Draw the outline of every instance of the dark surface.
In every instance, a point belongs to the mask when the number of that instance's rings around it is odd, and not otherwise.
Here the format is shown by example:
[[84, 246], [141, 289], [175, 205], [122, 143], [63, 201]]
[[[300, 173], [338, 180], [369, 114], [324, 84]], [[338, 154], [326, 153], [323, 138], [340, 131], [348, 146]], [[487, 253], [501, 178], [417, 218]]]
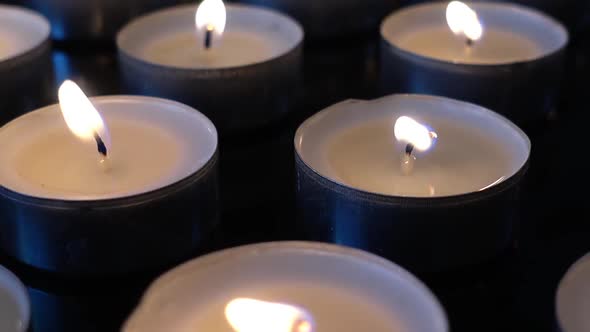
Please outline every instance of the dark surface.
[[[554, 295], [558, 282], [571, 263], [590, 250], [590, 208], [587, 204], [587, 190], [590, 180], [587, 163], [587, 135], [590, 117], [587, 95], [590, 87], [590, 47], [587, 34], [577, 38], [577, 44], [568, 53], [568, 77], [564, 86], [564, 96], [560, 108], [548, 118], [542, 129], [532, 136], [533, 148], [532, 157], [520, 204], [523, 222], [520, 226], [518, 240], [512, 249], [490, 262], [443, 275], [426, 275], [422, 276], [440, 299], [449, 315], [452, 331], [461, 332], [484, 331], [526, 331], [545, 332], [555, 331]], [[323, 107], [349, 97], [361, 98], [375, 97], [374, 85], [378, 69], [375, 51], [378, 39], [376, 35], [370, 43], [351, 40], [347, 43], [323, 44], [306, 49], [305, 79], [307, 88], [305, 105], [282, 124], [233, 140], [220, 142], [220, 174], [223, 208], [222, 223], [216, 234], [213, 249], [265, 240], [292, 239], [289, 229], [294, 219], [293, 202], [294, 164], [292, 136], [297, 125], [308, 116]], [[140, 297], [147, 284], [161, 271], [139, 276], [94, 280], [65, 280], [27, 268], [3, 256], [0, 263], [13, 270], [29, 287], [32, 300], [33, 326], [36, 332], [117, 331]], [[114, 48], [59, 44], [54, 46], [53, 57], [58, 83], [67, 78], [75, 80], [91, 95], [125, 93], [119, 85]]]
[[122, 26], [132, 18], [157, 9], [189, 2], [191, 0], [143, 0], [139, 1], [131, 0], [127, 1], [115, 0], [86, 0], [82, 1], [60, 0], [10, 0], [10, 2], [36, 10], [46, 16], [51, 21], [53, 39], [60, 40], [111, 40]]

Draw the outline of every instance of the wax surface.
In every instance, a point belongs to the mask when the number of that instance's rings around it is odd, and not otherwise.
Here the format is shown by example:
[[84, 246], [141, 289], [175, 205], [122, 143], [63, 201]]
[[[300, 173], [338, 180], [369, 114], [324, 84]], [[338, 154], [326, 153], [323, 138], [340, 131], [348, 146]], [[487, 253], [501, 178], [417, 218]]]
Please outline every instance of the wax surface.
[[223, 36], [223, 40], [216, 44], [208, 50], [204, 50], [200, 42], [196, 37], [194, 32], [186, 31], [164, 36], [147, 44], [143, 53], [148, 61], [170, 66], [176, 66], [194, 68], [226, 67], [237, 66], [255, 62], [259, 59], [264, 58], [272, 57], [272, 47], [262, 38], [253, 33], [237, 31], [229, 31]]
[[172, 178], [177, 170], [181, 151], [178, 141], [168, 133], [154, 126], [139, 126], [130, 121], [118, 121], [110, 124], [111, 133], [114, 144], [109, 170], [105, 170], [99, 163], [100, 157], [93, 141], [86, 144], [62, 128], [45, 133], [36, 140], [25, 146], [17, 157], [15, 166], [22, 180], [51, 192], [64, 195], [88, 195], [92, 196], [115, 195], [147, 187], [153, 180]]
[[[282, 283], [278, 282], [268, 285], [257, 285], [248, 289], [248, 296], [257, 299], [262, 299], [272, 302], [279, 302], [289, 299], [290, 303], [294, 303], [312, 313], [315, 318], [316, 330], [321, 331], [355, 332], [362, 331], [385, 332], [403, 332], [408, 331], [397, 317], [374, 303], [367, 297], [360, 294], [354, 294], [354, 290], [348, 291], [335, 287], [328, 282], [300, 282], [292, 281]], [[224, 314], [224, 308], [230, 298], [218, 298], [217, 301], [212, 301], [200, 311], [188, 318], [184, 324], [173, 331], [178, 332], [192, 332], [196, 329], [200, 330], [222, 332], [234, 332], [226, 321]], [[338, 304], [355, 304], [353, 305], [340, 305]]]
[[0, 331], [5, 332], [23, 331], [22, 325], [23, 324], [18, 304], [10, 294], [4, 289], [0, 285]]
[[6, 39], [2, 36], [0, 34], [0, 58], [3, 58], [6, 53], [7, 55], [8, 51], [6, 41]]
[[406, 35], [400, 38], [398, 45], [401, 48], [417, 54], [427, 55], [441, 60], [453, 62], [465, 62], [476, 61], [487, 63], [514, 61], [525, 58], [533, 58], [541, 51], [538, 45], [528, 38], [524, 36], [516, 34], [508, 30], [503, 30], [496, 28], [490, 28], [486, 30], [484, 35], [481, 40], [476, 41], [472, 47], [467, 46], [464, 38], [453, 34], [448, 27], [428, 27]]
[[590, 318], [588, 314], [590, 307], [590, 285], [587, 283], [590, 278], [590, 255], [586, 255], [573, 265], [561, 281], [558, 289], [556, 303], [558, 320], [562, 329], [568, 332], [582, 332], [590, 330]]
[[405, 176], [400, 170], [401, 161], [405, 151], [405, 145], [396, 143], [389, 121], [375, 121], [339, 134], [331, 139], [327, 147], [328, 167], [341, 182], [366, 191], [405, 196], [444, 196], [462, 192], [478, 191], [503, 178], [503, 174], [508, 174], [511, 164], [510, 154], [497, 144], [475, 131], [457, 125], [437, 123], [436, 131], [440, 138], [439, 142], [430, 153], [418, 154], [413, 173]]
[[212, 123], [200, 113], [188, 106], [157, 98], [126, 96], [110, 96], [91, 99], [100, 112], [111, 133], [112, 147], [109, 151], [110, 161], [106, 168], [99, 163], [101, 158], [94, 140], [83, 141], [69, 131], [58, 107], [54, 105], [27, 114], [9, 123], [0, 129], [0, 183], [4, 187], [24, 195], [42, 198], [70, 200], [94, 200], [118, 198], [141, 194], [166, 187], [193, 175], [211, 159], [217, 148], [217, 133]]
[[[348, 101], [332, 106], [309, 119], [298, 129], [295, 140], [297, 152], [306, 164], [322, 176], [349, 187], [368, 192], [386, 195], [412, 197], [437, 197], [459, 195], [483, 190], [507, 179], [519, 171], [529, 158], [530, 144], [526, 135], [506, 119], [493, 112], [474, 105], [439, 97], [412, 95], [394, 95], [371, 101]], [[406, 176], [402, 170], [401, 160], [405, 153], [406, 143], [397, 142], [393, 130], [396, 120], [402, 116], [408, 116], [432, 129], [438, 136], [436, 143], [426, 152], [414, 150], [413, 154], [416, 158], [413, 171]]]

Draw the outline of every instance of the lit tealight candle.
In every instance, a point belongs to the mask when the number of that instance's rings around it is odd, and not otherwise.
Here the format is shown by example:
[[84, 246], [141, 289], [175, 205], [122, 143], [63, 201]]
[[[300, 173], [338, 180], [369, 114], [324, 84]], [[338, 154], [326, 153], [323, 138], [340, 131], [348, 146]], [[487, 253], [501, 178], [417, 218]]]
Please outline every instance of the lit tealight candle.
[[214, 122], [222, 134], [233, 133], [266, 124], [283, 115], [289, 109], [299, 80], [299, 71], [303, 30], [294, 20], [279, 13], [257, 7], [231, 4], [226, 6], [221, 0], [205, 0], [198, 6], [180, 6], [156, 12], [133, 21], [120, 32], [117, 39], [123, 75], [129, 89], [135, 93], [159, 96], [181, 101], [204, 111]]
[[75, 83], [67, 80], [59, 90], [60, 105], [52, 105], [17, 118], [0, 129], [0, 202], [2, 208], [0, 243], [6, 251], [33, 266], [68, 273], [114, 273], [156, 266], [178, 260], [198, 248], [216, 220], [216, 169], [217, 133], [212, 123], [202, 114], [187, 106], [171, 101], [146, 97], [113, 96], [88, 99]]
[[479, 256], [491, 256], [509, 243], [513, 220], [511, 200], [525, 171], [530, 151], [530, 142], [522, 131], [502, 116], [475, 105], [438, 97], [419, 95], [394, 95], [371, 101], [347, 101], [325, 109], [304, 122], [297, 131], [295, 138], [297, 162], [299, 210], [305, 238], [334, 242], [364, 248], [413, 267], [433, 269], [446, 265], [458, 265], [477, 260]]
[[378, 332], [406, 331], [411, 332], [447, 332], [448, 327], [445, 315], [439, 303], [427, 288], [413, 276], [398, 266], [384, 259], [358, 250], [332, 245], [308, 242], [277, 242], [258, 244], [229, 249], [198, 258], [172, 270], [161, 277], [148, 289], [142, 301], [123, 327], [123, 332], [154, 332], [158, 331], [179, 332], [204, 331], [232, 332], [303, 332], [326, 331], [351, 332], [365, 331]]
[[467, 4], [459, 1], [429, 3], [411, 6], [395, 12], [385, 19], [381, 28], [382, 42], [382, 80], [384, 93], [399, 92], [422, 93], [446, 96], [479, 104], [501, 113], [520, 123], [529, 123], [539, 119], [546, 112], [553, 110], [560, 87], [560, 81], [563, 68], [563, 54], [568, 41], [568, 33], [561, 24], [540, 12], [516, 4], [480, 2]]

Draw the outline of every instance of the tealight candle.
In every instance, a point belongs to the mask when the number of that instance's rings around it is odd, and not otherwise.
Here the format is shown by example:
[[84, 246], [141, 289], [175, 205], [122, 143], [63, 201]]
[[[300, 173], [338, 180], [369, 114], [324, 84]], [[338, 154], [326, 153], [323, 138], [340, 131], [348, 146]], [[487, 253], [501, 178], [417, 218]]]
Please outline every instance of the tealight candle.
[[28, 328], [30, 317], [30, 303], [26, 289], [19, 279], [11, 272], [0, 265], [0, 330], [4, 332], [25, 332]]
[[51, 21], [53, 39], [64, 41], [102, 40], [110, 42], [120, 28], [132, 18], [157, 9], [182, 3], [191, 2], [187, 0], [141, 0], [132, 2], [112, 0], [93, 0], [74, 2], [65, 2], [61, 0], [16, 0], [41, 13]]
[[414, 268], [433, 271], [472, 263], [492, 257], [509, 246], [514, 220], [513, 201], [519, 182], [525, 171], [530, 151], [530, 142], [524, 133], [509, 121], [501, 116], [478, 106], [444, 98], [419, 95], [393, 95], [373, 101], [349, 101], [338, 104], [316, 114], [301, 125], [295, 136], [298, 208], [305, 238], [328, 241], [364, 248]]
[[0, 125], [18, 116], [39, 106], [46, 101], [53, 80], [49, 36], [50, 31], [49, 24], [45, 18], [27, 9], [0, 4]]
[[25, 263], [39, 268], [65, 273], [80, 274], [125, 272], [163, 265], [185, 258], [201, 247], [217, 220], [216, 201], [217, 133], [212, 123], [202, 114], [187, 106], [166, 100], [145, 97], [115, 96], [95, 98], [90, 102], [74, 82], [66, 81], [59, 90], [60, 105], [49, 106], [18, 118], [0, 129], [0, 202], [1, 224], [0, 247]]
[[517, 5], [504, 3], [472, 3], [468, 5], [455, 1], [415, 5], [393, 13], [382, 24], [382, 74], [383, 89], [387, 92], [403, 92], [435, 94], [473, 102], [501, 113], [520, 123], [534, 122], [554, 108], [559, 90], [563, 61], [563, 54], [568, 41], [568, 33], [561, 24], [538, 11]]
[[556, 310], [558, 325], [561, 332], [581, 332], [590, 330], [590, 317], [587, 316], [590, 309], [590, 284], [587, 283], [590, 278], [590, 253], [580, 259], [569, 269], [564, 277], [559, 284], [556, 297]]
[[206, 0], [199, 6], [181, 6], [159, 11], [133, 21], [119, 33], [117, 40], [123, 77], [128, 88], [135, 93], [165, 97], [183, 102], [202, 110], [211, 118], [222, 134], [233, 133], [265, 125], [283, 116], [291, 107], [297, 94], [300, 72], [301, 48], [303, 32], [300, 26], [292, 19], [279, 13], [257, 7], [238, 5], [225, 6], [221, 0]]
[[381, 258], [358, 250], [326, 244], [299, 242], [275, 242], [239, 247], [208, 255], [185, 264], [164, 275], [150, 287], [139, 306], [123, 328], [123, 332], [180, 331], [291, 332], [335, 331], [344, 332], [371, 331], [443, 332], [448, 330], [447, 321], [440, 305], [431, 293], [421, 282], [398, 266]]

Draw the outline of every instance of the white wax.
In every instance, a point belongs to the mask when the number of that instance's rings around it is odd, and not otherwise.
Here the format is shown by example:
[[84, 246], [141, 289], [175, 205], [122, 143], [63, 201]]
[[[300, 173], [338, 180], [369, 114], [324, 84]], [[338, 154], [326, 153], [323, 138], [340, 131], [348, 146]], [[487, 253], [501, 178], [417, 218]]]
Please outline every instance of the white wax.
[[203, 49], [204, 36], [197, 35], [195, 20], [196, 5], [180, 6], [159, 11], [135, 20], [125, 27], [119, 34], [117, 40], [119, 49], [129, 55], [151, 63], [172, 67], [187, 68], [201, 68], [206, 69], [244, 66], [263, 62], [281, 56], [296, 47], [303, 40], [303, 32], [299, 24], [290, 18], [277, 12], [252, 6], [227, 4], [227, 24], [223, 37], [214, 39], [210, 50]]
[[437, 58], [453, 62], [459, 62], [463, 63], [477, 60], [482, 63], [493, 63], [499, 61], [516, 61], [519, 59], [526, 59], [533, 58], [541, 52], [538, 45], [531, 40], [521, 35], [515, 34], [511, 31], [492, 27], [486, 29], [484, 36], [471, 47], [467, 47], [464, 38], [460, 38], [453, 34], [448, 27], [432, 27], [419, 30], [412, 34], [408, 34], [399, 39], [398, 46], [403, 49], [408, 50], [414, 53], [433, 56]]
[[23, 331], [22, 325], [23, 325], [21, 314], [17, 303], [12, 294], [7, 291], [0, 286], [0, 331], [7, 332], [19, 331]]
[[551, 18], [535, 10], [513, 4], [503, 3], [468, 3], [476, 11], [483, 25], [483, 35], [481, 39], [474, 42], [472, 47], [467, 47], [465, 37], [461, 35], [457, 36], [450, 29], [446, 20], [446, 7], [449, 2], [438, 2], [413, 6], [395, 12], [386, 19], [382, 25], [381, 31], [383, 38], [393, 46], [414, 54], [447, 62], [482, 65], [511, 63], [527, 61], [543, 57], [558, 50], [567, 44], [568, 36], [566, 29], [559, 23]]
[[590, 317], [588, 314], [590, 311], [590, 285], [588, 282], [590, 279], [590, 254], [585, 256], [575, 263], [568, 271], [559, 285], [556, 298], [556, 304], [557, 318], [559, 325], [563, 332], [581, 332], [590, 331]]
[[54, 199], [77, 200], [92, 200], [124, 197], [144, 193], [168, 186], [185, 178], [198, 171], [215, 154], [217, 142], [216, 132], [211, 122], [201, 114], [187, 106], [165, 100], [143, 97], [114, 96], [94, 98], [93, 103], [102, 115], [111, 132], [112, 148], [109, 152], [111, 166], [105, 170], [99, 163], [100, 157], [94, 141], [83, 142], [68, 130], [57, 104], [20, 117], [0, 129], [0, 148], [4, 152], [0, 157], [0, 184], [8, 189], [30, 196]]
[[49, 38], [50, 26], [48, 21], [42, 16], [30, 10], [14, 6], [0, 5], [0, 61], [4, 61], [27, 52], [39, 45]]
[[142, 303], [124, 327], [125, 332], [140, 332], [162, 331], [179, 332], [206, 331], [233, 332], [224, 315], [224, 307], [233, 299], [243, 297], [295, 305], [307, 311], [314, 320], [317, 331], [357, 332], [361, 331], [384, 332], [441, 332], [447, 330], [444, 314], [435, 299], [422, 284], [400, 268], [375, 256], [351, 249], [319, 244], [287, 242], [255, 245], [226, 251], [195, 260], [176, 269], [161, 278], [150, 288]]
[[[529, 158], [530, 142], [523, 132], [502, 116], [477, 106], [444, 98], [415, 95], [395, 95], [372, 101], [348, 101], [333, 106], [317, 114], [302, 124], [296, 134], [295, 143], [297, 151], [305, 163], [321, 175], [338, 183], [367, 192], [396, 196], [417, 197], [435, 197], [450, 196], [480, 191], [504, 181], [519, 171]], [[439, 135], [436, 145], [426, 152], [415, 151], [416, 161], [412, 173], [406, 176], [402, 171], [401, 162], [406, 146], [397, 142], [393, 132], [395, 121], [405, 115], [429, 126]]]
[[210, 50], [204, 50], [195, 37], [195, 32], [186, 32], [164, 37], [147, 43], [143, 52], [146, 60], [156, 63], [168, 66], [174, 66], [194, 68], [228, 67], [241, 64], [254, 63], [263, 57], [270, 57], [272, 53], [272, 47], [266, 43], [264, 39], [253, 33], [236, 31], [229, 31], [223, 35], [223, 40], [216, 44]]
[[30, 305], [25, 287], [22, 284], [11, 272], [0, 266], [0, 331], [5, 332], [22, 332], [27, 330], [30, 317]]

